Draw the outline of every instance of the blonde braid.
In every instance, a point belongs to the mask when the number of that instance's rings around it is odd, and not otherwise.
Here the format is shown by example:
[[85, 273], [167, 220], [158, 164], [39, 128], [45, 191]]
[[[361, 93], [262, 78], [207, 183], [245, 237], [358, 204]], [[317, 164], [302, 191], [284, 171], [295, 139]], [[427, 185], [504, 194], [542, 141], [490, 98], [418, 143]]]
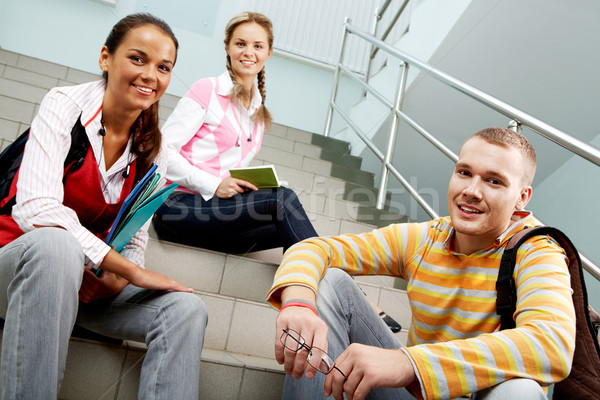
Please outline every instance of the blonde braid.
[[235, 102], [236, 99], [241, 101], [242, 103], [251, 101], [251, 92], [245, 87], [241, 84], [236, 81], [233, 71], [229, 54], [226, 57], [226, 67], [232, 81], [233, 85], [231, 92], [229, 96], [232, 102]]
[[258, 111], [258, 120], [263, 122], [266, 130], [270, 129], [272, 122], [272, 118], [269, 110], [265, 107], [266, 95], [265, 74], [265, 70], [263, 66], [263, 69], [259, 72], [257, 76], [258, 80], [257, 84], [262, 100], [261, 106]]

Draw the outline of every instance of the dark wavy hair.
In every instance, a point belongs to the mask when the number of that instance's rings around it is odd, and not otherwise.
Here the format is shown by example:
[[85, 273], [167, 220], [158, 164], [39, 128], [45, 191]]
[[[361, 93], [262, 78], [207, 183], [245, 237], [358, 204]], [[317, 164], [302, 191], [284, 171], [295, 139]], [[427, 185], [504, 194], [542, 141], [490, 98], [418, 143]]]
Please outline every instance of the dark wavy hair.
[[[162, 136], [159, 127], [159, 102], [157, 101], [147, 109], [142, 111], [137, 119], [131, 127], [130, 132], [133, 136], [132, 150], [138, 159], [136, 170], [140, 172], [135, 175], [143, 174], [148, 170], [153, 163], [160, 150]], [[153, 25], [162, 31], [172, 39], [174, 43], [176, 51], [175, 63], [179, 46], [178, 41], [170, 27], [165, 21], [150, 14], [146, 13], [137, 13], [126, 16], [116, 23], [107, 37], [105, 44], [110, 55], [114, 54], [128, 33], [135, 28], [146, 25]], [[103, 71], [103, 78], [108, 81], [108, 71]]]

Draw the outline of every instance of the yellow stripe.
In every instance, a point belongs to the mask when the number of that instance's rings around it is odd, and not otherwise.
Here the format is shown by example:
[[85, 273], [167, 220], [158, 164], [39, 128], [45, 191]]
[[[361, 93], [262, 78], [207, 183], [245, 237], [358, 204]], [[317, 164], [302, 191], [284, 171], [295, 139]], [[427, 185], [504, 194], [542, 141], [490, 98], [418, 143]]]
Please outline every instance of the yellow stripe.
[[410, 291], [414, 292], [419, 293], [435, 298], [448, 300], [449, 299], [458, 299], [466, 303], [485, 304], [491, 304], [496, 302], [496, 298], [485, 298], [473, 296], [461, 295], [455, 295], [457, 294], [449, 295], [425, 289], [412, 286]]

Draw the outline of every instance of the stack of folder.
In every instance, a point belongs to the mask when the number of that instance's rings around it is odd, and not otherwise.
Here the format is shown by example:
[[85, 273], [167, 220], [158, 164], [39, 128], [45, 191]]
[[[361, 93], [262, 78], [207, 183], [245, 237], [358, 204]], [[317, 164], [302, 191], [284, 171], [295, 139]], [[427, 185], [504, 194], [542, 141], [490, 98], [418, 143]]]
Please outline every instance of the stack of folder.
[[179, 185], [174, 183], [164, 187], [166, 179], [156, 172], [157, 166], [154, 164], [146, 174], [134, 188], [124, 202], [111, 228], [105, 241], [109, 246], [113, 247], [117, 252], [121, 252], [126, 245], [140, 228], [151, 218], [156, 211], [166, 200], [176, 188]]

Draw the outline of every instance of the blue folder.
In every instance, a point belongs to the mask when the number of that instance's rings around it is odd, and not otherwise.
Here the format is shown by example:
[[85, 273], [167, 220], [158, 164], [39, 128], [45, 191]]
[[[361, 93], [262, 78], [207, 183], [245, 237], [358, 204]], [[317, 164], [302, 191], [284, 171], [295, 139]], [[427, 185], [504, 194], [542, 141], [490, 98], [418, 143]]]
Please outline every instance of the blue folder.
[[121, 219], [125, 217], [137, 199], [139, 194], [142, 190], [153, 177], [158, 166], [154, 164], [140, 181], [133, 189], [125, 200], [118, 213], [109, 232], [105, 241], [109, 245], [111, 241], [116, 229], [120, 225]]
[[127, 217], [123, 224], [123, 226], [113, 238], [107, 243], [115, 248], [116, 252], [120, 252], [136, 233], [152, 216], [157, 210], [167, 199], [179, 184], [172, 183], [150, 197], [145, 201]]
[[[145, 195], [149, 184], [157, 184], [154, 180], [156, 173], [157, 166], [154, 164], [146, 174], [134, 188], [124, 202], [109, 232], [105, 241], [108, 245], [113, 246], [116, 252], [121, 252], [131, 239], [139, 230], [152, 216], [178, 186], [178, 184], [173, 183], [163, 188], [148, 198], [139, 203], [140, 196]], [[98, 277], [101, 273], [101, 268], [94, 271]]]

